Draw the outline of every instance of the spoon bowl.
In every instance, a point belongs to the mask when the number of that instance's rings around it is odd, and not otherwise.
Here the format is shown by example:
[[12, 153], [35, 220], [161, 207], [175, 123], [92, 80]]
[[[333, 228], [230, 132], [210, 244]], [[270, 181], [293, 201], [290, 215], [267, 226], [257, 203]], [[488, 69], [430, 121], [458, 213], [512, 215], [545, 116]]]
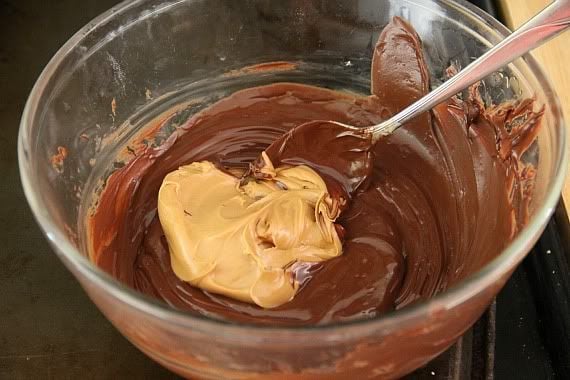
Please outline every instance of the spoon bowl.
[[[294, 166], [299, 165], [306, 165], [316, 170], [323, 178], [331, 195], [336, 198], [348, 200], [350, 196], [366, 179], [370, 175], [373, 165], [373, 156], [371, 151], [373, 134], [371, 128], [359, 128], [338, 122], [315, 120], [300, 125], [292, 129], [273, 142], [264, 152], [273, 166], [286, 165]], [[259, 179], [265, 178], [264, 169], [267, 163], [262, 154], [252, 165], [249, 174]]]

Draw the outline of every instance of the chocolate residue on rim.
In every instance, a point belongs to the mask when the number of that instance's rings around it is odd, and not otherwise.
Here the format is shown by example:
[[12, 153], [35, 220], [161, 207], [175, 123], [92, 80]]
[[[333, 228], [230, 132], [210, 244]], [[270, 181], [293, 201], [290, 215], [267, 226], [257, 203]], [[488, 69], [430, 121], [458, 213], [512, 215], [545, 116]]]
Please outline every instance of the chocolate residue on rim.
[[[233, 173], [242, 172], [272, 142], [292, 127], [313, 120], [333, 120], [357, 126], [366, 126], [380, 122], [425, 94], [429, 88], [428, 70], [417, 34], [407, 23], [396, 17], [383, 31], [375, 48], [372, 69], [372, 96], [363, 97], [299, 84], [281, 83], [239, 91], [195, 115], [159, 147], [150, 147], [110, 176], [89, 225], [92, 258], [95, 263], [127, 285], [166, 302], [173, 307], [208, 316], [245, 322], [279, 325], [306, 325], [373, 317], [389, 310], [431, 297], [476, 271], [500, 253], [525, 223], [535, 169], [519, 159], [536, 137], [542, 113], [533, 111], [533, 100], [524, 100], [485, 108], [474, 87], [466, 99], [453, 98], [410, 122], [375, 145], [372, 175], [364, 186], [359, 187], [338, 222], [344, 227], [343, 255], [295, 273], [302, 288], [291, 302], [273, 309], [265, 309], [202, 291], [178, 279], [171, 269], [168, 247], [156, 212], [158, 191], [165, 174], [193, 161], [208, 160]], [[333, 158], [337, 152], [321, 152], [324, 156]], [[316, 140], [312, 147], [318, 152], [321, 146]]]
[[51, 164], [54, 169], [55, 170], [59, 173], [63, 172], [63, 168], [64, 162], [68, 155], [68, 151], [66, 147], [62, 146], [58, 146], [57, 149], [57, 153], [51, 156]]
[[274, 61], [247, 66], [236, 70], [232, 70], [224, 74], [225, 77], [229, 77], [238, 76], [246, 74], [262, 74], [266, 72], [287, 71], [295, 70], [298, 66], [298, 63], [289, 62], [285, 61]]

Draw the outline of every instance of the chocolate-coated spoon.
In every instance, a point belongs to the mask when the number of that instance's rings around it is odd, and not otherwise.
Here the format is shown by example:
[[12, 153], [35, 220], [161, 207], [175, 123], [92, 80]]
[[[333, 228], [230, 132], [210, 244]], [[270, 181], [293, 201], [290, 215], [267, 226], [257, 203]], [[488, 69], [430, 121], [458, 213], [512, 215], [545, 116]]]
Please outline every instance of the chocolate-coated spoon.
[[[270, 145], [265, 152], [275, 167], [282, 164], [297, 165], [306, 164], [321, 174], [327, 183], [331, 195], [349, 197], [368, 176], [372, 168], [372, 159], [371, 148], [381, 137], [389, 135], [402, 125], [420, 114], [427, 111], [541, 44], [567, 29], [570, 23], [570, 0], [557, 0], [531, 19], [509, 36], [436, 89], [382, 123], [364, 128], [360, 128], [333, 121], [313, 121], [302, 124], [294, 128]], [[257, 177], [263, 177], [266, 160], [261, 156], [252, 166], [250, 173]]]

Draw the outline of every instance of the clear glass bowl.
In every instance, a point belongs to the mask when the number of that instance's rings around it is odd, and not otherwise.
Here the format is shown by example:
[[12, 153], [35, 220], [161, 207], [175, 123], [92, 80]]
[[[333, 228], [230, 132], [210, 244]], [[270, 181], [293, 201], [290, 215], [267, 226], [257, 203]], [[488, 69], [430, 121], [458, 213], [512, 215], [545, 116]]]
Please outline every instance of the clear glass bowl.
[[[71, 38], [50, 61], [32, 90], [22, 118], [18, 147], [22, 182], [30, 206], [55, 251], [107, 317], [133, 343], [157, 362], [184, 376], [204, 378], [329, 378], [345, 376], [395, 378], [413, 371], [447, 348], [479, 317], [538, 238], [559, 197], [567, 164], [566, 138], [559, 103], [542, 71], [531, 57], [526, 57], [485, 81], [487, 99], [498, 102], [510, 97], [533, 96], [546, 107], [543, 127], [537, 143], [525, 159], [535, 162], [539, 171], [528, 224], [503, 253], [465, 281], [430, 300], [370, 320], [306, 328], [278, 328], [236, 324], [185, 314], [128, 289], [90, 263], [83, 237], [85, 206], [117, 157], [118, 148], [171, 107], [184, 107], [187, 116], [219, 97], [243, 87], [277, 81], [295, 81], [366, 93], [368, 89], [372, 47], [385, 23], [395, 14], [408, 19], [422, 37], [435, 85], [450, 61], [464, 66], [510, 32], [492, 18], [464, 2], [415, 0], [299, 0], [280, 2], [265, 0], [233, 1], [217, 0], [159, 1], [139, 0], [120, 4], [92, 21]], [[285, 64], [269, 65], [260, 70], [238, 70], [245, 66], [276, 61], [297, 62], [295, 67]]]

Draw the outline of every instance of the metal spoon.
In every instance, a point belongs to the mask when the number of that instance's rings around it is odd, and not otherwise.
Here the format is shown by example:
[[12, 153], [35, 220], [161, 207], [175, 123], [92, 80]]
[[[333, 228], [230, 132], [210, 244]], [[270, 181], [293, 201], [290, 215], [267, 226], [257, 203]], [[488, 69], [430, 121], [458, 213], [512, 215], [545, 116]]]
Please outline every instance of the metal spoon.
[[[365, 128], [359, 128], [333, 121], [313, 121], [299, 125], [271, 144], [264, 153], [276, 164], [282, 163], [297, 164], [306, 163], [317, 167], [324, 151], [315, 149], [318, 145], [327, 144], [327, 151], [332, 152], [341, 151], [347, 153], [338, 158], [336, 165], [343, 166], [339, 171], [349, 178], [331, 178], [347, 193], [352, 193], [364, 180], [369, 173], [372, 166], [370, 149], [379, 139], [392, 133], [401, 126], [415, 117], [429, 110], [526, 53], [564, 31], [570, 26], [570, 0], [556, 0], [509, 36], [433, 91], [382, 123]], [[265, 165], [261, 156], [253, 165], [250, 174]], [[335, 166], [334, 157], [327, 157], [327, 167]], [[295, 149], [290, 148], [293, 144], [297, 145]], [[293, 151], [296, 157], [291, 157]], [[303, 157], [298, 153], [302, 152]]]
[[386, 121], [374, 126], [369, 127], [374, 137], [374, 141], [393, 132], [403, 124], [422, 113], [427, 111], [473, 84], [489, 75], [512, 61], [546, 42], [567, 29], [570, 25], [570, 0], [557, 0], [551, 4], [502, 41], [440, 86]]

